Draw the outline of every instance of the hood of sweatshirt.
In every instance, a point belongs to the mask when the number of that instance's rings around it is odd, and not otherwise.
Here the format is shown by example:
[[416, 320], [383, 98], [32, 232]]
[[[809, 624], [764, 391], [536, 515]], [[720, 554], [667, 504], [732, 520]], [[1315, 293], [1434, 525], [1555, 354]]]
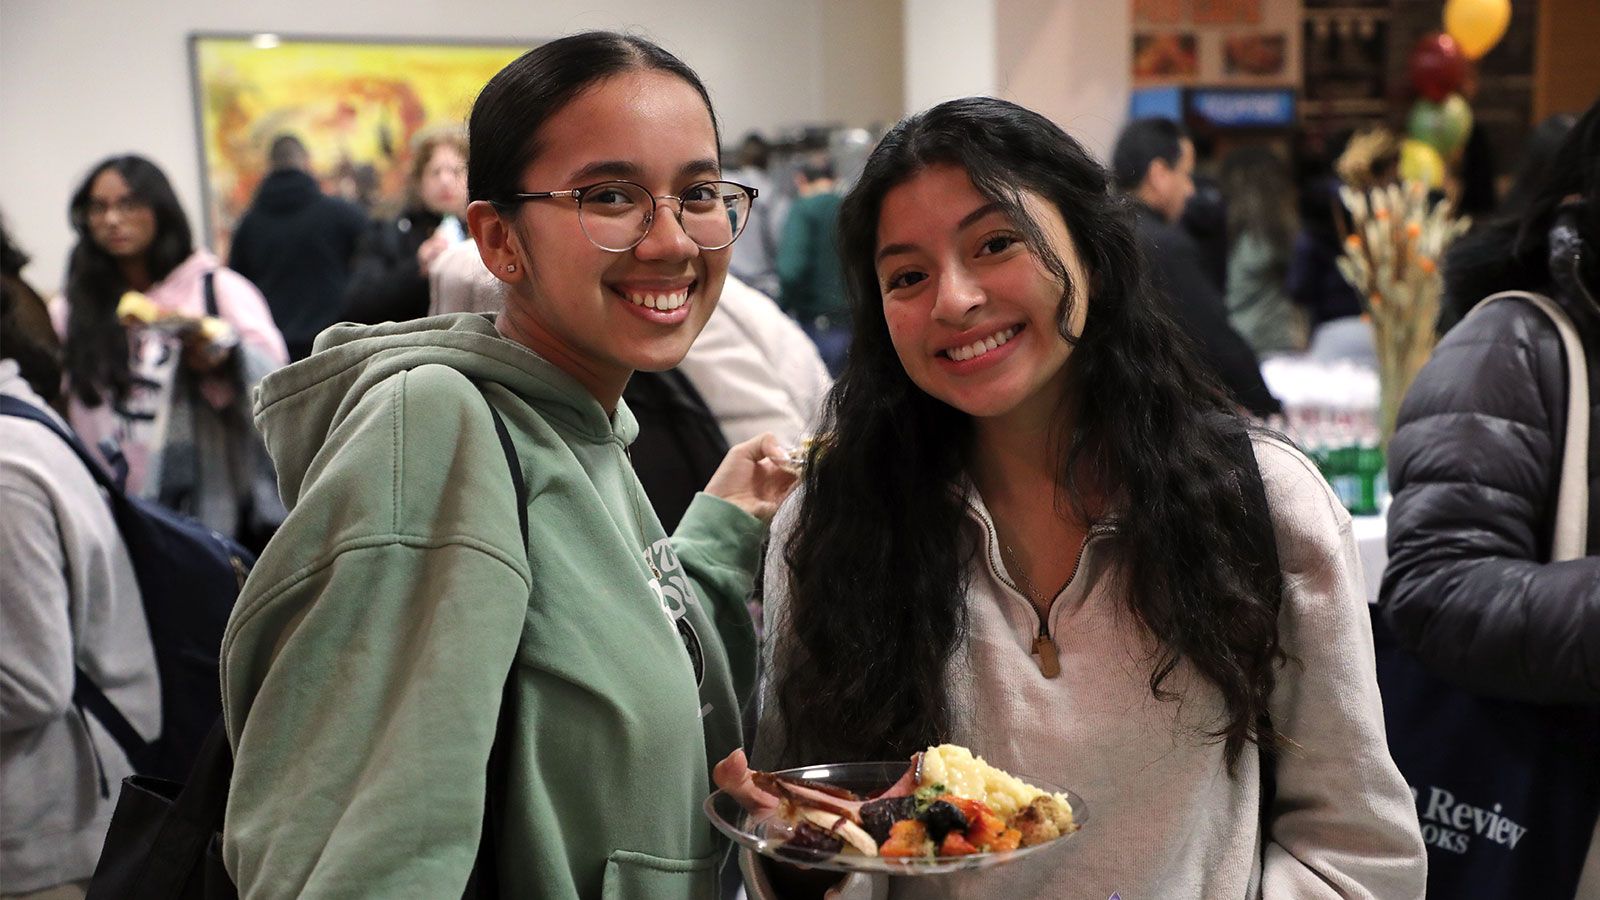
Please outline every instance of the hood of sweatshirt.
[[395, 374], [426, 365], [447, 365], [480, 385], [500, 384], [577, 439], [600, 443], [619, 439], [627, 447], [638, 434], [638, 424], [622, 402], [611, 417], [577, 380], [528, 349], [498, 334], [492, 316], [463, 313], [374, 326], [341, 324], [320, 334], [311, 357], [276, 371], [262, 381], [255, 395], [255, 418], [277, 470], [283, 500], [291, 509], [297, 502], [306, 473], [330, 434], [366, 393]]
[[282, 213], [295, 212], [324, 196], [316, 179], [308, 173], [292, 169], [285, 169], [270, 173], [261, 183], [257, 191], [253, 206], [267, 212]]

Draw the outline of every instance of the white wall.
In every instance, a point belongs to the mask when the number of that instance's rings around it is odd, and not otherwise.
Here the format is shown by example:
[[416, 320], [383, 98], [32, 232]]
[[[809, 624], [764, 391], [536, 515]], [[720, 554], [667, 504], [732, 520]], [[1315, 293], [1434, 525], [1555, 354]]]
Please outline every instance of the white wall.
[[946, 99], [971, 95], [1002, 96], [1048, 116], [1105, 160], [1126, 117], [1130, 90], [1130, 3], [1126, 0], [905, 0], [905, 109], [909, 114]]
[[1062, 2], [1058, 0], [994, 0], [998, 9], [997, 54], [1000, 95], [1044, 114], [1073, 135], [1103, 161], [1107, 160], [1127, 114], [1131, 82], [1130, 3], [1125, 0], [1104, 0], [1100, 2]]
[[905, 66], [905, 113], [918, 112], [945, 100], [967, 96], [997, 94], [997, 50], [1002, 54], [1008, 51], [996, 47], [997, 0], [904, 0]]
[[[6, 124], [0, 147], [0, 205], [9, 229], [35, 260], [25, 274], [47, 294], [58, 287], [73, 237], [65, 217], [69, 195], [94, 161], [116, 152], [137, 151], [164, 166], [200, 234], [200, 169], [188, 66], [187, 35], [192, 32], [279, 32], [292, 35], [476, 38], [529, 43], [592, 27], [637, 30], [679, 54], [700, 73], [710, 88], [727, 135], [819, 120], [863, 125], [901, 112], [900, 35], [879, 32], [899, 28], [899, 0], [706, 0], [385, 0], [380, 4], [306, 0], [0, 0], [0, 121]], [[847, 15], [865, 27], [844, 27], [839, 18]]]

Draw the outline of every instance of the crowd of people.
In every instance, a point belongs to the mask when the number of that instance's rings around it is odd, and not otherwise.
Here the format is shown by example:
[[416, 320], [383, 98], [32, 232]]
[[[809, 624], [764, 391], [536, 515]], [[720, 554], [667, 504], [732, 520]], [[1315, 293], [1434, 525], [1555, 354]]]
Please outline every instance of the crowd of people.
[[[711, 92], [685, 60], [638, 36], [586, 31], [532, 49], [486, 83], [462, 132], [422, 133], [399, 214], [378, 220], [322, 190], [299, 138], [273, 140], [266, 175], [223, 260], [198, 246], [169, 179], [148, 158], [118, 155], [93, 166], [67, 205], [77, 238], [60, 294], [46, 300], [21, 277], [28, 257], [6, 237], [0, 352], [0, 549], [0, 897], [81, 898], [99, 858], [122, 778], [138, 766], [82, 701], [89, 680], [147, 741], [162, 733], [162, 690], [134, 561], [97, 479], [61, 442], [73, 434], [123, 491], [188, 516], [255, 553], [215, 659], [231, 776], [217, 850], [238, 896], [654, 898], [1188, 897], [1421, 898], [1432, 884], [1418, 790], [1391, 751], [1364, 579], [1384, 579], [1379, 624], [1439, 675], [1483, 696], [1561, 705], [1600, 727], [1600, 442], [1591, 441], [1581, 558], [1551, 560], [1570, 404], [1560, 337], [1531, 306], [1466, 311], [1501, 289], [1549, 293], [1567, 312], [1593, 362], [1600, 339], [1600, 106], [1550, 127], [1549, 154], [1445, 261], [1448, 334], [1409, 396], [1389, 452], [1395, 494], [1387, 571], [1363, 573], [1348, 514], [1307, 456], [1264, 423], [1283, 409], [1262, 378], [1261, 358], [1314, 347], [1319, 330], [1358, 323], [1359, 301], [1337, 275], [1331, 171], [1300, 178], [1271, 148], [1234, 149], [1198, 192], [1196, 139], [1169, 119], [1129, 122], [1105, 166], [1044, 116], [998, 98], [955, 99], [903, 119], [881, 138], [860, 175], [842, 179], [825, 153], [806, 149], [781, 192], [754, 135], [725, 166]], [[946, 741], [1090, 797], [1094, 818], [1065, 857], [928, 880], [828, 874], [729, 849], [700, 808], [719, 786], [756, 810], [769, 804], [750, 769], [898, 758]], [[1600, 810], [1600, 772], [1571, 790]], [[1576, 890], [1582, 859], [1546, 883]]]

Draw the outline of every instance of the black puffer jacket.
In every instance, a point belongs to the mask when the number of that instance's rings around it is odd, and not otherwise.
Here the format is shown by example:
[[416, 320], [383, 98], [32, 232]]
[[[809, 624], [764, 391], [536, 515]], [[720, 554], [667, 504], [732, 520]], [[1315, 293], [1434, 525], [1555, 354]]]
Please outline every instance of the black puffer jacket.
[[1553, 294], [1577, 323], [1589, 363], [1590, 401], [1588, 556], [1582, 560], [1548, 564], [1565, 426], [1568, 380], [1557, 330], [1541, 312], [1523, 301], [1501, 301], [1469, 317], [1447, 334], [1406, 395], [1389, 449], [1389, 470], [1394, 499], [1388, 518], [1389, 561], [1380, 591], [1383, 613], [1400, 642], [1414, 650], [1440, 676], [1488, 695], [1539, 702], [1600, 702], [1600, 433], [1600, 311], [1557, 291]]

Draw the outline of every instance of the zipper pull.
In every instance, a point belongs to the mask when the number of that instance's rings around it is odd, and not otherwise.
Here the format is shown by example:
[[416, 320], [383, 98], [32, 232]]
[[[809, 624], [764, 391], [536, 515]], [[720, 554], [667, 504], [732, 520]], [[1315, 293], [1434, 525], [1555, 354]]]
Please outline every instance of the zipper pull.
[[1058, 649], [1053, 640], [1047, 633], [1041, 633], [1036, 639], [1033, 646], [1033, 654], [1037, 657], [1041, 673], [1048, 679], [1053, 679], [1059, 676], [1060, 670]]

